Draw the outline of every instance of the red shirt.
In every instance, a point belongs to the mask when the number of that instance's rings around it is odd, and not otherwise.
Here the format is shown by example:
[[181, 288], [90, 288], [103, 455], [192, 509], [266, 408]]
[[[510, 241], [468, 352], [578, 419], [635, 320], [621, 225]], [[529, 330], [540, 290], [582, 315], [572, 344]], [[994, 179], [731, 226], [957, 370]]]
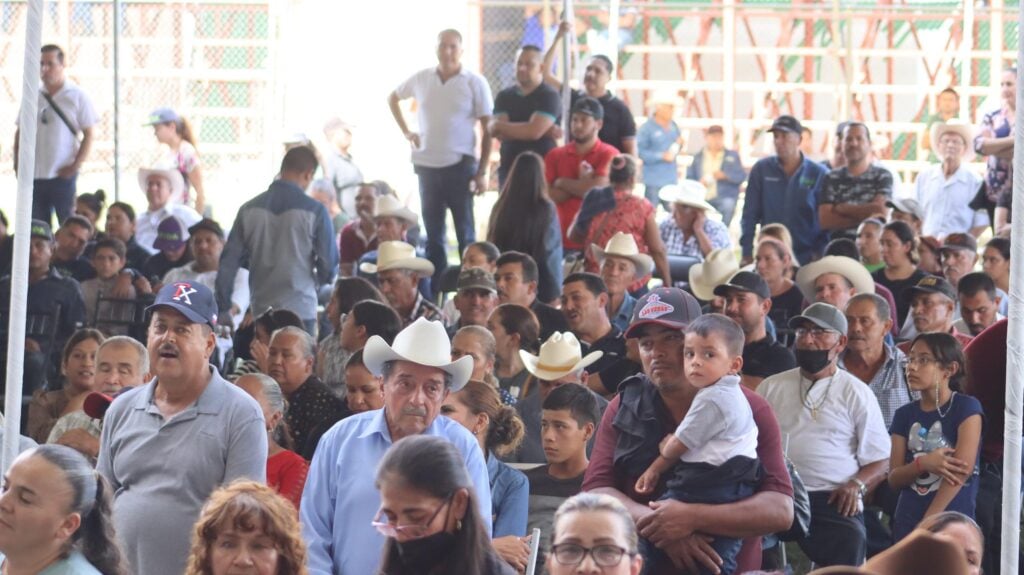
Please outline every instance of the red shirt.
[[[631, 191], [615, 189], [615, 207], [594, 217], [590, 225], [586, 240], [586, 245], [597, 245], [603, 248], [616, 233], [622, 232], [633, 236], [640, 253], [649, 254], [646, 232], [647, 221], [654, 217], [655, 209], [646, 198], [633, 195]], [[585, 254], [585, 270], [600, 275], [600, 269], [591, 249], [586, 249]], [[649, 274], [631, 283], [627, 291], [636, 292], [649, 282], [651, 275]]]
[[340, 234], [339, 245], [340, 263], [356, 263], [364, 253], [377, 249], [377, 238], [375, 233], [371, 238], [366, 238], [361, 231], [360, 222], [358, 218], [347, 223], [342, 229]]
[[[559, 178], [579, 179], [580, 174], [580, 164], [585, 161], [593, 167], [595, 174], [602, 176], [608, 176], [610, 163], [619, 152], [616, 148], [597, 139], [595, 144], [587, 154], [581, 156], [577, 153], [575, 141], [553, 149], [545, 155], [545, 169], [546, 179], [549, 187]], [[563, 249], [583, 249], [582, 245], [570, 242], [567, 236], [568, 229], [579, 210], [582, 203], [582, 198], [574, 196], [556, 205], [562, 231]]]
[[[636, 502], [646, 504], [662, 494], [652, 497], [638, 495], [634, 489], [637, 477], [623, 477], [614, 469], [613, 458], [619, 435], [613, 424], [620, 405], [620, 396], [616, 395], [606, 408], [596, 436], [589, 464], [583, 482], [583, 491], [590, 491], [599, 488], [612, 488], [617, 489]], [[755, 423], [758, 429], [757, 455], [765, 472], [757, 491], [773, 491], [793, 497], [793, 490], [789, 474], [784, 462], [779, 425], [768, 402], [751, 390], [741, 386], [743, 392], [751, 406]], [[737, 557], [737, 573], [761, 569], [761, 537], [744, 538], [742, 549]], [[679, 422], [663, 421], [666, 435], [674, 433]]]
[[286, 450], [268, 458], [267, 463], [267, 484], [283, 497], [289, 500], [298, 511], [309, 468], [309, 464], [297, 453]]
[[997, 322], [977, 335], [964, 349], [967, 367], [967, 376], [964, 392], [974, 397], [981, 403], [986, 421], [983, 430], [981, 449], [981, 456], [984, 461], [995, 463], [1002, 461], [1004, 448], [1005, 394], [1007, 354], [1008, 320], [1004, 319]]

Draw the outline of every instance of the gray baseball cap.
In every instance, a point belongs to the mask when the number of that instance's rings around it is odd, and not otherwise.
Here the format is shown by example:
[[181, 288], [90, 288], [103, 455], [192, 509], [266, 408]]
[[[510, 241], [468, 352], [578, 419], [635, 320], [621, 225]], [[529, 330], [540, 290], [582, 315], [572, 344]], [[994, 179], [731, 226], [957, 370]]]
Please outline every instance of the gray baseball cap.
[[843, 313], [835, 307], [827, 303], [819, 302], [810, 305], [800, 315], [790, 318], [788, 324], [790, 328], [797, 328], [803, 322], [808, 321], [821, 328], [836, 331], [843, 335], [847, 335], [848, 325], [847, 320]]

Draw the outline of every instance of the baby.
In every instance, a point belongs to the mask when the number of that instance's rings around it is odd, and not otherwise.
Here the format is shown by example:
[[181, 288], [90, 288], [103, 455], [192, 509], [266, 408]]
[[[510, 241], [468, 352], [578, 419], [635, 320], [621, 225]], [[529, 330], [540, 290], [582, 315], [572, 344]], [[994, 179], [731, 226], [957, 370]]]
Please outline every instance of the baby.
[[[750, 406], [741, 389], [739, 373], [743, 363], [744, 333], [734, 321], [721, 314], [708, 314], [698, 318], [688, 326], [684, 347], [684, 366], [688, 382], [698, 389], [691, 406], [674, 434], [662, 440], [659, 456], [639, 478], [634, 489], [641, 494], [653, 493], [665, 471], [673, 470], [662, 499], [671, 499], [689, 503], [721, 504], [741, 500], [753, 494], [760, 477], [760, 466], [756, 455], [757, 431]], [[721, 574], [731, 574], [736, 568], [736, 558], [742, 544], [742, 539], [716, 537], [712, 544], [722, 561]], [[666, 564], [667, 557], [646, 540], [641, 545], [646, 573], [658, 572], [658, 566]], [[700, 573], [711, 573], [703, 568]]]

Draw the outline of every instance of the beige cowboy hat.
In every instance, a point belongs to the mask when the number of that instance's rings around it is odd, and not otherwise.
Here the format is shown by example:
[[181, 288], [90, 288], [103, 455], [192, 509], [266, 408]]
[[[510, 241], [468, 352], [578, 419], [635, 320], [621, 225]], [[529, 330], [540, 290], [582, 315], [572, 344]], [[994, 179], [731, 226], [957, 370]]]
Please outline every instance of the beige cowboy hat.
[[913, 574], [942, 575], [966, 575], [970, 572], [964, 550], [954, 542], [940, 537], [923, 529], [918, 529], [888, 549], [870, 559], [861, 567], [844, 567], [840, 566], [824, 568], [812, 571], [810, 575], [908, 575]]
[[428, 320], [421, 317], [401, 331], [394, 339], [394, 344], [389, 346], [385, 340], [379, 336], [372, 336], [365, 345], [363, 358], [366, 368], [375, 376], [380, 377], [385, 363], [392, 361], [406, 361], [425, 366], [437, 368], [452, 376], [450, 391], [456, 392], [463, 388], [469, 380], [473, 369], [473, 359], [469, 356], [464, 356], [455, 361], [451, 361], [451, 343], [441, 322]]
[[814, 283], [821, 274], [833, 273], [843, 276], [852, 284], [858, 294], [863, 293], [875, 293], [875, 286], [874, 281], [867, 269], [859, 261], [843, 256], [826, 256], [816, 261], [801, 267], [796, 276], [796, 282], [805, 299], [809, 302], [816, 301]]
[[182, 175], [177, 169], [147, 168], [141, 168], [138, 172], [138, 180], [141, 190], [145, 193], [147, 189], [147, 183], [150, 176], [157, 176], [165, 179], [170, 183], [171, 195], [172, 199], [183, 195], [185, 191], [185, 183]]
[[677, 184], [672, 184], [662, 187], [659, 191], [659, 199], [670, 204], [679, 204], [703, 210], [712, 214], [718, 214], [718, 211], [709, 203], [705, 200], [707, 193], [707, 188], [702, 184], [694, 180], [684, 180]]
[[714, 288], [727, 282], [739, 269], [735, 255], [731, 248], [722, 248], [711, 251], [704, 261], [689, 268], [689, 285], [692, 292], [699, 300], [710, 301], [714, 298]]
[[591, 244], [591, 251], [599, 267], [603, 265], [604, 259], [608, 256], [620, 257], [631, 261], [635, 266], [635, 278], [642, 278], [651, 273], [654, 267], [654, 261], [649, 255], [641, 253], [633, 236], [623, 232], [617, 232], [607, 243], [604, 249], [596, 244]]
[[685, 100], [680, 94], [678, 90], [666, 89], [660, 89], [655, 91], [652, 95], [646, 102], [646, 106], [653, 106], [661, 104], [667, 104], [679, 107], [683, 106], [685, 104]]
[[946, 122], [937, 122], [932, 125], [930, 135], [931, 146], [933, 150], [937, 150], [940, 139], [945, 133], [954, 133], [961, 136], [965, 143], [964, 153], [962, 154], [964, 158], [969, 158], [974, 156], [975, 152], [973, 148], [973, 127], [959, 120], [954, 119]]
[[378, 248], [377, 263], [363, 262], [359, 268], [363, 273], [374, 274], [394, 269], [407, 270], [431, 276], [434, 272], [434, 265], [428, 260], [418, 257], [413, 246], [405, 242], [399, 241], [386, 241], [381, 243]]
[[418, 215], [403, 205], [399, 199], [393, 195], [387, 194], [377, 198], [376, 204], [373, 216], [374, 219], [382, 217], [394, 217], [405, 221], [411, 226], [417, 225], [419, 220]]
[[570, 332], [555, 332], [540, 346], [540, 352], [538, 356], [531, 354], [524, 350], [519, 351], [520, 356], [528, 372], [539, 379], [546, 381], [555, 381], [567, 375], [593, 364], [603, 356], [603, 351], [595, 351], [583, 358], [579, 340]]

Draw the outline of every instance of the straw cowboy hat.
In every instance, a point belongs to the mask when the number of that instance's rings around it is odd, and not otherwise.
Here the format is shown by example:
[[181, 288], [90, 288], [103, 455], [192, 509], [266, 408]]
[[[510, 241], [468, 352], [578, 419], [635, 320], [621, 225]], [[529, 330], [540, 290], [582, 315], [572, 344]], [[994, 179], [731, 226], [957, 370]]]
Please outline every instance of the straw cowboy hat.
[[863, 293], [875, 293], [875, 282], [863, 264], [851, 258], [843, 256], [826, 256], [818, 260], [800, 268], [796, 277], [796, 282], [805, 299], [809, 302], [816, 302], [815, 281], [820, 275], [834, 273], [846, 278], [853, 286], [858, 294]]
[[726, 283], [739, 269], [738, 263], [732, 250], [728, 247], [713, 250], [702, 263], [692, 265], [689, 270], [689, 286], [694, 295], [699, 299], [705, 301], [711, 301], [714, 297], [713, 291], [716, 286]]
[[642, 278], [650, 274], [654, 267], [653, 259], [649, 255], [641, 253], [633, 236], [623, 232], [617, 232], [607, 243], [604, 249], [595, 244], [591, 244], [591, 251], [599, 267], [603, 265], [604, 257], [611, 256], [620, 257], [631, 261], [635, 266], [635, 278]]
[[427, 275], [433, 275], [435, 266], [428, 260], [417, 257], [414, 247], [406, 242], [398, 241], [386, 241], [381, 243], [378, 248], [377, 263], [363, 262], [359, 268], [363, 273], [373, 274], [391, 270], [408, 270]]
[[392, 361], [406, 361], [424, 366], [437, 368], [452, 376], [450, 391], [456, 392], [463, 388], [469, 380], [473, 370], [473, 359], [469, 356], [464, 356], [455, 361], [451, 361], [451, 343], [441, 322], [428, 320], [421, 317], [405, 328], [395, 337], [393, 346], [389, 346], [384, 339], [377, 335], [370, 337], [364, 348], [364, 366], [375, 376], [380, 377], [384, 363]]
[[969, 569], [964, 550], [955, 543], [922, 529], [918, 529], [885, 551], [868, 560], [862, 567], [849, 567], [839, 566], [820, 569], [811, 572], [811, 575], [908, 575], [913, 574], [942, 575], [968, 575]]
[[138, 180], [141, 190], [145, 193], [148, 186], [148, 178], [151, 176], [157, 176], [166, 179], [170, 185], [172, 199], [183, 195], [185, 191], [185, 183], [181, 173], [175, 169], [147, 168], [141, 168], [138, 173]]
[[930, 136], [931, 146], [933, 150], [937, 150], [940, 139], [944, 134], [950, 133], [954, 133], [962, 137], [965, 143], [964, 151], [962, 155], [966, 159], [974, 156], [975, 152], [973, 148], [973, 127], [959, 120], [954, 119], [946, 122], [936, 122], [931, 128]]
[[677, 185], [666, 185], [659, 190], [659, 199], [670, 204], [679, 204], [703, 210], [712, 214], [718, 214], [718, 211], [709, 203], [705, 199], [707, 192], [707, 188], [702, 184], [694, 180], [683, 180]]
[[555, 381], [563, 377], [593, 364], [603, 356], [603, 351], [595, 351], [583, 358], [580, 343], [572, 332], [555, 332], [542, 344], [538, 357], [523, 350], [519, 351], [520, 356], [528, 372], [539, 379], [546, 381]]
[[384, 217], [394, 217], [405, 221], [411, 226], [417, 225], [419, 220], [418, 215], [403, 205], [397, 197], [388, 194], [377, 198], [376, 204], [373, 216], [374, 219]]

